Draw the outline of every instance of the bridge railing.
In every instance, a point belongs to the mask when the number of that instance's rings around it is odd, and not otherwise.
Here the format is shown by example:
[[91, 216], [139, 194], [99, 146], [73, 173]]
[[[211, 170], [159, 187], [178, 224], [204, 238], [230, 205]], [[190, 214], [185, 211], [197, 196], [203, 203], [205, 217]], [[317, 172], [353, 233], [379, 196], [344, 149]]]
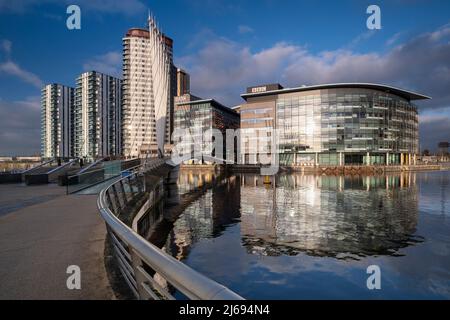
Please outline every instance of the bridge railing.
[[[120, 176], [123, 170], [120, 160], [115, 160], [113, 161], [107, 161], [100, 163], [98, 168], [91, 167], [91, 168], [83, 172], [79, 172], [75, 174], [67, 176], [66, 189], [67, 194], [71, 194], [94, 186]], [[133, 168], [127, 168], [128, 171]]]
[[53, 159], [50, 159], [30, 168], [19, 172], [19, 173], [23, 174], [27, 174], [32, 172], [32, 171], [40, 168], [48, 164], [50, 164], [55, 161], [57, 160]]
[[146, 163], [145, 172], [136, 171], [121, 179], [101, 191], [98, 200], [98, 207], [102, 216], [106, 223], [113, 247], [113, 253], [118, 263], [121, 272], [131, 290], [138, 299], [163, 299], [170, 300], [175, 299], [170, 286], [176, 289], [189, 299], [202, 300], [232, 300], [243, 299], [241, 297], [224, 286], [202, 275], [166, 253], [146, 240], [130, 227], [132, 224], [130, 220], [144, 210], [148, 210], [164, 196], [164, 188], [162, 179], [153, 184], [146, 183], [146, 177], [145, 173], [153, 170], [165, 164], [163, 159], [156, 159]]

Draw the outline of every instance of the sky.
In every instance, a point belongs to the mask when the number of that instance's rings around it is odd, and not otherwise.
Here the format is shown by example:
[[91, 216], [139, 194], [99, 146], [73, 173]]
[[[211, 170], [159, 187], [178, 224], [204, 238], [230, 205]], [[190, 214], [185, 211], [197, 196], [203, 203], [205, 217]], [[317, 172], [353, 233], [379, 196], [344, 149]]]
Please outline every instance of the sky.
[[[373, 82], [396, 86], [431, 96], [433, 100], [416, 102], [419, 108], [421, 149], [435, 150], [438, 142], [450, 140], [450, 1], [416, 0], [365, 1], [361, 0], [322, 1], [304, 0], [155, 0], [151, 1], [137, 0], [0, 0], [0, 155], [27, 155], [39, 153], [40, 144], [40, 90], [43, 85], [54, 82], [74, 86], [76, 77], [84, 71], [94, 70], [121, 77], [122, 59], [122, 38], [130, 27], [144, 27], [149, 10], [154, 14], [163, 32], [174, 39], [174, 63], [191, 74], [191, 93], [206, 98], [213, 98], [229, 106], [241, 104], [240, 94], [249, 86], [278, 82], [287, 87], [337, 82]], [[81, 30], [69, 30], [66, 25], [66, 10], [69, 4], [77, 4], [81, 10]], [[367, 6], [377, 4], [381, 10], [381, 30], [369, 30], [366, 25]]]

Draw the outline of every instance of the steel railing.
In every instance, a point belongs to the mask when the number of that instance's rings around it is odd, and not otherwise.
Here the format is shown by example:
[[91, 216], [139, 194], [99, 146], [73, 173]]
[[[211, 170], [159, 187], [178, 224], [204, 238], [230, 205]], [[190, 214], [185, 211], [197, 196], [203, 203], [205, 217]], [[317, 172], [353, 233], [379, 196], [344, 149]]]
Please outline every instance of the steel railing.
[[239, 300], [243, 298], [224, 286], [195, 271], [166, 253], [143, 238], [123, 221], [139, 211], [146, 210], [156, 204], [164, 195], [163, 179], [151, 185], [145, 185], [145, 173], [160, 167], [166, 162], [162, 158], [146, 162], [144, 174], [141, 170], [131, 173], [102, 190], [98, 198], [98, 207], [107, 227], [112, 243], [113, 253], [117, 260], [120, 270], [128, 285], [138, 299], [159, 299], [171, 300], [175, 299], [170, 289], [170, 285], [189, 299], [202, 300]]
[[67, 176], [66, 190], [66, 194], [71, 194], [85, 190], [96, 186], [100, 184], [105, 183], [110, 180], [115, 179], [125, 174], [140, 170], [142, 165], [138, 165], [133, 167], [128, 167], [122, 170], [121, 162], [113, 163], [105, 162], [103, 167], [85, 172], [80, 174], [80, 173], [74, 174], [76, 175]]
[[17, 173], [25, 174], [29, 173], [36, 169], [40, 168], [48, 164], [50, 164], [55, 161], [56, 161], [56, 159], [53, 159], [45, 161], [40, 164], [30, 168]]
[[70, 160], [64, 164], [61, 165], [47, 172], [48, 175], [55, 173], [61, 170], [66, 167], [71, 166], [77, 162], [78, 160], [79, 162], [79, 158], [75, 158]]
[[96, 166], [100, 163], [104, 161], [106, 159], [102, 158], [100, 159], [99, 159], [95, 161], [83, 168], [81, 168], [81, 170], [77, 172], [78, 175], [82, 174], [90, 170]]

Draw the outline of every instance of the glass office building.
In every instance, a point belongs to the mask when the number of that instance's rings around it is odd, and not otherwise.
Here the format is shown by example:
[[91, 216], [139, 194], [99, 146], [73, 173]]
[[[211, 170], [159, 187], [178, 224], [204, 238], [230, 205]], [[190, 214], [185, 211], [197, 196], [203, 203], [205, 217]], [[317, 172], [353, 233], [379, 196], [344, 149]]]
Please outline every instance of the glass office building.
[[380, 164], [384, 165], [397, 164], [411, 164], [415, 162], [415, 157], [419, 152], [418, 117], [417, 107], [413, 104], [413, 100], [428, 99], [430, 97], [388, 86], [373, 84], [353, 83], [351, 84], [334, 84], [285, 89], [279, 86], [272, 89], [271, 85], [248, 88], [247, 93], [241, 96], [248, 102], [241, 106], [241, 128], [267, 128], [277, 128], [279, 160], [281, 165], [311, 165]]
[[[202, 149], [205, 155], [207, 154], [215, 156], [214, 152], [209, 152], [207, 148], [209, 142], [205, 142], [205, 131], [213, 129], [218, 129], [222, 134], [223, 140], [223, 157], [219, 157], [222, 161], [226, 155], [226, 129], [238, 129], [240, 122], [239, 114], [231, 109], [212, 99], [202, 99], [188, 94], [176, 98], [174, 117], [174, 132], [178, 129], [191, 129], [190, 133], [192, 137], [192, 141], [184, 141], [176, 142], [177, 145], [184, 150], [190, 150], [194, 151], [194, 146], [196, 141], [203, 141]], [[215, 159], [206, 159], [203, 155], [203, 159], [190, 159], [187, 163], [197, 164], [200, 163], [213, 163]]]

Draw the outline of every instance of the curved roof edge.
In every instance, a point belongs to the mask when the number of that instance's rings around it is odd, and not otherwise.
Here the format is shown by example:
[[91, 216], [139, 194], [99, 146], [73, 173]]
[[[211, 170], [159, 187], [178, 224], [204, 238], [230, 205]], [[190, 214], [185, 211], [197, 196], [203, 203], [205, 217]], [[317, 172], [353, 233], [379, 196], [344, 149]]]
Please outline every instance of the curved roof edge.
[[236, 111], [222, 104], [216, 100], [214, 99], [199, 99], [201, 100], [196, 100], [181, 102], [176, 103], [176, 105], [181, 106], [187, 105], [191, 105], [200, 104], [209, 103], [218, 108], [230, 113], [238, 115], [240, 114], [236, 112]]
[[387, 85], [371, 83], [333, 83], [329, 84], [325, 84], [306, 86], [299, 87], [293, 88], [286, 88], [278, 90], [267, 91], [263, 92], [251, 93], [245, 93], [240, 95], [245, 100], [250, 97], [264, 96], [268, 95], [289, 93], [294, 92], [298, 92], [323, 89], [346, 88], [359, 88], [372, 89], [389, 93], [391, 93], [404, 98], [410, 101], [415, 100], [420, 100], [431, 99], [431, 97], [411, 91], [406, 90], [399, 88]]

